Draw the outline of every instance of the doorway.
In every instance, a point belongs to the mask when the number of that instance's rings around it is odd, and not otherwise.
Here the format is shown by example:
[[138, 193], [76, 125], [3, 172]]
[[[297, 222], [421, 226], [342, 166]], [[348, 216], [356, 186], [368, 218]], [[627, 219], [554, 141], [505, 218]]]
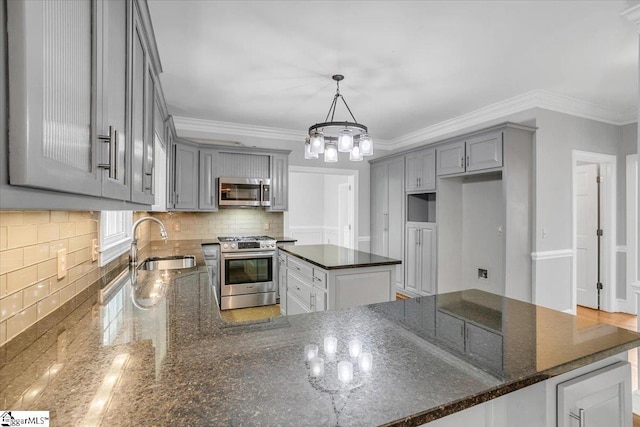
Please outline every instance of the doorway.
[[356, 249], [357, 235], [357, 205], [358, 171], [354, 170], [289, 166], [289, 210], [284, 213], [284, 231], [286, 235], [297, 240], [297, 245], [318, 244], [331, 244]]
[[617, 311], [616, 298], [616, 274], [615, 270], [616, 252], [615, 240], [616, 236], [616, 156], [574, 150], [572, 171], [573, 183], [572, 199], [573, 203], [573, 307], [579, 305], [609, 312]]

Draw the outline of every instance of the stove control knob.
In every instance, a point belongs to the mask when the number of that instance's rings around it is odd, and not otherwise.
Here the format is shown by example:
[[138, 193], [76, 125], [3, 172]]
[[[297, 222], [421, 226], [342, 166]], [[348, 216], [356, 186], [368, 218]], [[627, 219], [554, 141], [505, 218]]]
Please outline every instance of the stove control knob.
[[223, 244], [223, 249], [228, 249], [229, 245], [226, 243]]
[[231, 246], [232, 249], [235, 249], [237, 245], [235, 244], [237, 243], [232, 243]]

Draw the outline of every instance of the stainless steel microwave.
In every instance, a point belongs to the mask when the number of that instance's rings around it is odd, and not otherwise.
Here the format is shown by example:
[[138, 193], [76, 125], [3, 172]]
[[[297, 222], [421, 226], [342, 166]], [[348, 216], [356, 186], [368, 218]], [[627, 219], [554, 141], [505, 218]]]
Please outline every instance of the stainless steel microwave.
[[271, 206], [270, 187], [270, 179], [239, 178], [225, 177], [218, 178], [219, 184], [218, 192], [219, 198], [219, 206], [240, 207], [260, 207]]

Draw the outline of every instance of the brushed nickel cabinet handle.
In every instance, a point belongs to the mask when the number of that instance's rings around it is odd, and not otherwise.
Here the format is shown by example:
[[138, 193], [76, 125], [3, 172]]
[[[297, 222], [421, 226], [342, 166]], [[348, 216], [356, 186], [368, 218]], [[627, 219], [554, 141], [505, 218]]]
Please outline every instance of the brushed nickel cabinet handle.
[[466, 158], [466, 166], [469, 167], [469, 155], [467, 155]]
[[109, 145], [108, 163], [99, 163], [97, 168], [105, 169], [109, 171], [109, 178], [113, 179], [115, 178], [116, 168], [115, 164], [116, 160], [117, 152], [117, 147], [115, 147], [114, 139], [117, 139], [113, 136], [118, 134], [114, 131], [113, 126], [110, 125], [108, 135], [99, 135], [98, 138], [102, 143], [110, 144]]

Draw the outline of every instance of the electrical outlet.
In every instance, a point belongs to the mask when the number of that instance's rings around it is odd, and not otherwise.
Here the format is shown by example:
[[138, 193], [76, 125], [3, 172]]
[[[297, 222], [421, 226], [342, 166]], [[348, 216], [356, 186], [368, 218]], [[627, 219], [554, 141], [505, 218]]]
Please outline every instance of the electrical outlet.
[[99, 253], [98, 239], [92, 239], [91, 250], [91, 259], [92, 261], [96, 261], [98, 259]]
[[488, 280], [488, 270], [486, 269], [479, 268], [478, 271], [478, 279]]
[[173, 226], [173, 231], [176, 232], [180, 232], [180, 224], [179, 222], [175, 222]]
[[65, 277], [67, 272], [67, 249], [61, 249], [57, 251], [57, 279], [61, 279]]
[[270, 224], [269, 222], [265, 222], [264, 225], [264, 229], [265, 231], [270, 229]]

